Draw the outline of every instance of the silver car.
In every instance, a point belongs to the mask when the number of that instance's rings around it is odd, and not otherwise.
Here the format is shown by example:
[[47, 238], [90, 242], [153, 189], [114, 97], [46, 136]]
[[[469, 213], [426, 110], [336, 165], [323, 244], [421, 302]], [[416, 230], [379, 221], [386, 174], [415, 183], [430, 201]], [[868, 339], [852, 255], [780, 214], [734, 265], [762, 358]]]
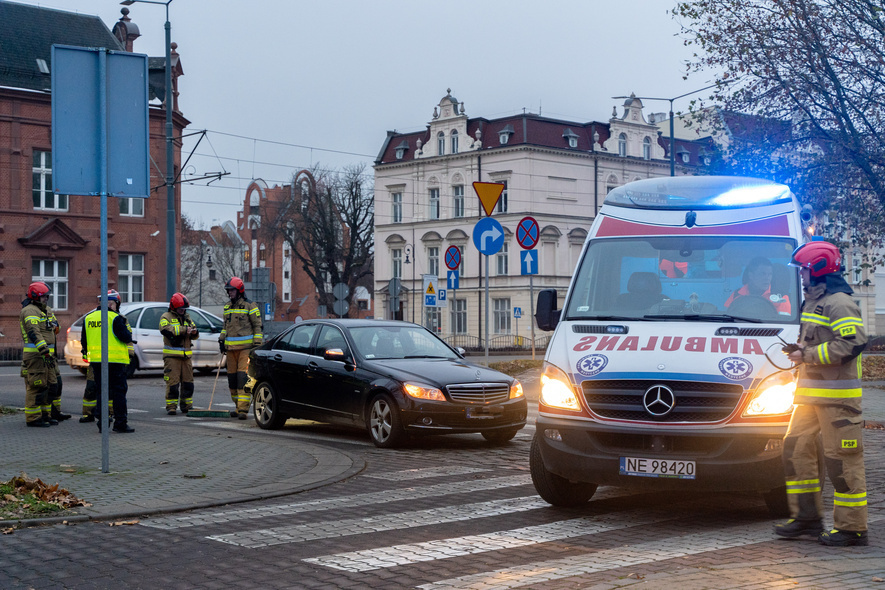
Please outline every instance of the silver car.
[[[135, 347], [135, 365], [131, 370], [142, 369], [163, 369], [163, 338], [159, 330], [160, 317], [170, 308], [167, 302], [122, 303], [121, 312], [127, 319], [133, 331], [133, 338], [136, 342]], [[217, 337], [212, 335], [220, 333], [223, 325], [222, 319], [200, 308], [191, 307], [186, 310], [200, 332], [200, 336], [193, 344], [193, 367], [208, 374], [218, 367], [221, 357]], [[80, 338], [85, 315], [75, 321], [68, 330], [64, 354], [67, 364], [78, 369], [85, 374], [88, 364], [82, 359]]]

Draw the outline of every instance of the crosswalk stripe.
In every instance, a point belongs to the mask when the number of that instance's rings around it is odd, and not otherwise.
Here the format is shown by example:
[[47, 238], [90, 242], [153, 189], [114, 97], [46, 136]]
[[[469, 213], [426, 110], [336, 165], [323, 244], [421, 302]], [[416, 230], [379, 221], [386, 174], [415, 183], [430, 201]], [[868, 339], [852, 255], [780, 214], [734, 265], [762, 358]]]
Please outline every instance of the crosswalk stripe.
[[527, 474], [438, 484], [428, 486], [406, 488], [288, 504], [233, 510], [204, 514], [165, 517], [141, 521], [138, 525], [161, 529], [174, 529], [248, 519], [361, 506], [472, 492], [500, 489], [531, 484], [531, 477]]
[[414, 469], [392, 472], [381, 472], [369, 474], [362, 474], [363, 477], [382, 479], [390, 481], [400, 481], [444, 476], [461, 475], [472, 473], [490, 471], [487, 469], [463, 466], [441, 466], [419, 469]]
[[491, 501], [455, 506], [448, 506], [396, 514], [385, 514], [376, 516], [323, 522], [321, 526], [314, 523], [208, 536], [206, 538], [212, 540], [249, 548], [253, 548], [370, 533], [436, 525], [505, 515], [550, 507], [547, 503], [536, 496]]

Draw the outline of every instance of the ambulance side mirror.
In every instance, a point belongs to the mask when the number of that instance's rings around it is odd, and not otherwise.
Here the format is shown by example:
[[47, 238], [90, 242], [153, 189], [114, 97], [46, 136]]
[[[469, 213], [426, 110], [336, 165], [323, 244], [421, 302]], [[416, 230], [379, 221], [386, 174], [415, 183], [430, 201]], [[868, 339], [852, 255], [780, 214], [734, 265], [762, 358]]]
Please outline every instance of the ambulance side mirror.
[[555, 289], [544, 289], [538, 293], [535, 317], [539, 329], [546, 331], [553, 331], [559, 322], [561, 310], [557, 309], [557, 293]]

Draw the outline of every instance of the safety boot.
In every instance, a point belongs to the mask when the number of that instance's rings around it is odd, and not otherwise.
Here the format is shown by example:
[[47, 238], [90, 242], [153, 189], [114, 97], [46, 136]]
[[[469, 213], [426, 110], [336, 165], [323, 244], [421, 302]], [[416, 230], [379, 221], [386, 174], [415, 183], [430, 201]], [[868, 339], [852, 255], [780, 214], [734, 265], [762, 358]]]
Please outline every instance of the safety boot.
[[239, 415], [238, 414], [237, 410], [230, 410], [229, 413], [230, 417], [235, 418]]
[[85, 423], [94, 422], [96, 418], [92, 415], [85, 415], [81, 417], [80, 416], [79, 422], [81, 423]]
[[53, 417], [48, 413], [43, 412], [42, 417], [43, 421], [48, 424], [53, 426], [59, 424], [59, 421]]
[[850, 546], [867, 546], [868, 542], [867, 531], [852, 531], [833, 529], [828, 532], [821, 532], [818, 538], [819, 542], [824, 545], [841, 547]]
[[51, 425], [47, 422], [44, 422], [42, 418], [39, 419], [25, 423], [27, 427], [48, 427]]
[[172, 410], [167, 410], [167, 415], [174, 416], [177, 414], [176, 410], [174, 409], [170, 409]]
[[785, 523], [775, 525], [774, 530], [776, 535], [787, 538], [794, 538], [805, 535], [817, 536], [823, 534], [823, 525], [821, 519], [806, 520], [790, 519]]
[[248, 416], [247, 417], [247, 413], [239, 413], [238, 415], [238, 419], [241, 420], [247, 420]]
[[70, 419], [73, 415], [63, 413], [59, 410], [53, 407], [50, 414], [51, 417], [59, 422]]

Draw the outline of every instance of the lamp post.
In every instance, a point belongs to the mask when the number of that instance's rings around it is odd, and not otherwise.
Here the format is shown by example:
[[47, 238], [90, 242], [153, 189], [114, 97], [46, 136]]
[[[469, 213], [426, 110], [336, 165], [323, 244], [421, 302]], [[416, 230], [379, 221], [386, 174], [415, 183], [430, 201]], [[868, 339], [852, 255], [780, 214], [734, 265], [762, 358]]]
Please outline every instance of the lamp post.
[[169, 4], [174, 0], [124, 0], [119, 4], [129, 6], [135, 3], [142, 3], [164, 5], [166, 10], [165, 31], [165, 106], [166, 164], [167, 216], [166, 263], [167, 269], [166, 288], [166, 296], [168, 300], [177, 290], [177, 267], [175, 225], [174, 169], [172, 106], [171, 59], [171, 24], [169, 18]]
[[198, 306], [202, 308], [202, 296], [203, 284], [202, 280], [203, 258], [204, 251], [208, 254], [208, 258], [206, 264], [205, 263], [206, 268], [211, 269], [213, 265], [211, 257], [211, 248], [203, 248], [203, 243], [201, 243], [200, 248], [200, 259], [199, 282], [199, 301]]
[[716, 83], [672, 98], [649, 97], [631, 96], [621, 96], [611, 97], [614, 99], [623, 99], [636, 98], [642, 100], [646, 100], [669, 101], [670, 105], [669, 112], [669, 116], [670, 136], [669, 140], [670, 164], [670, 177], [675, 176], [675, 163], [674, 140], [674, 119], [673, 102], [678, 99], [715, 87]]
[[410, 287], [410, 296], [411, 318], [413, 324], [415, 321], [415, 307], [414, 302], [415, 280], [415, 266], [410, 259], [410, 254], [413, 259], [414, 257], [414, 246], [411, 244], [405, 244], [404, 251], [405, 257], [404, 264], [408, 265], [412, 265], [412, 279]]

